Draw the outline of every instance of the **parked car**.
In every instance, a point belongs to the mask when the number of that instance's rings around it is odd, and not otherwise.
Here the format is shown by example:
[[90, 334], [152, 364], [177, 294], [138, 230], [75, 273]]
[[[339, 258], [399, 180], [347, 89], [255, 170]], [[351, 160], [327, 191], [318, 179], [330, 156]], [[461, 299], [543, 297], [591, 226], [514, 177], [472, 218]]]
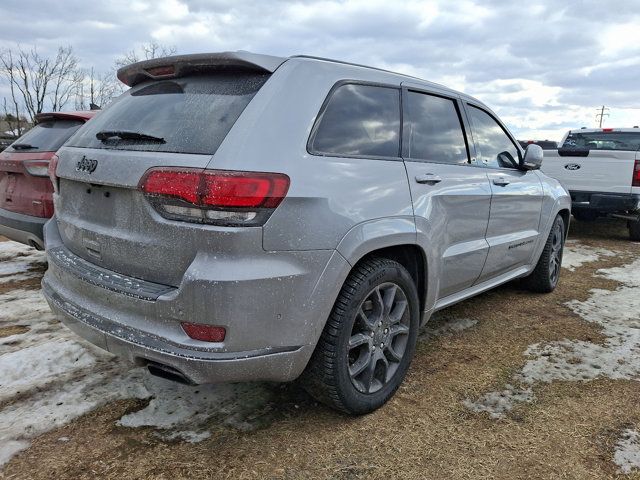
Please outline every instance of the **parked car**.
[[58, 112], [37, 114], [34, 127], [12, 143], [7, 149], [0, 154], [0, 234], [12, 240], [27, 244], [39, 249], [43, 249], [42, 229], [44, 224], [53, 214], [52, 185], [48, 173], [49, 162], [57, 149], [61, 146], [87, 121], [96, 113], [91, 111], [81, 112]]
[[414, 353], [418, 329], [437, 310], [519, 277], [537, 292], [550, 292], [557, 285], [564, 241], [570, 218], [570, 198], [560, 183], [541, 174], [542, 149], [532, 144], [525, 153], [492, 111], [474, 98], [429, 82], [373, 68], [310, 57], [281, 58], [238, 52], [177, 56], [140, 62], [118, 70], [119, 79], [131, 87], [60, 149], [56, 172], [55, 219], [45, 226], [49, 268], [43, 280], [43, 291], [53, 309], [73, 331], [99, 346], [147, 367], [154, 374], [189, 383], [299, 380], [317, 400], [351, 414], [367, 413], [383, 405], [401, 384]]
[[640, 241], [640, 129], [636, 128], [607, 128], [571, 130], [565, 135], [557, 152], [550, 151], [545, 153], [544, 171], [564, 184], [571, 194], [574, 217], [582, 221], [592, 221], [600, 217], [609, 215], [627, 220], [631, 240]]
[[550, 150], [558, 148], [558, 143], [554, 141], [548, 140], [526, 140], [528, 141], [518, 140], [519, 144], [525, 149], [532, 144], [538, 145], [544, 150]]

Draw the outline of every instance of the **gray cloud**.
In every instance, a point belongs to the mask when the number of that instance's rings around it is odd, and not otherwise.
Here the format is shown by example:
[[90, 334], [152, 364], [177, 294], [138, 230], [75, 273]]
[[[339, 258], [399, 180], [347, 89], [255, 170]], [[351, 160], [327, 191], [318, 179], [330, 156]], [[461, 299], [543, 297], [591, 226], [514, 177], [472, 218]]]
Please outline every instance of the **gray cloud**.
[[[297, 1], [147, 0], [96, 2], [73, 0], [52, 3], [33, 0], [4, 0], [0, 17], [0, 48], [16, 44], [35, 45], [44, 53], [54, 51], [58, 45], [72, 45], [85, 65], [108, 71], [117, 56], [148, 40], [176, 46], [180, 53], [243, 49], [279, 55], [308, 54], [329, 57], [398, 70], [461, 89], [484, 100], [502, 116], [519, 135], [536, 136], [577, 126], [592, 125], [594, 109], [597, 105], [628, 106], [640, 105], [640, 45], [627, 33], [640, 25], [640, 10], [634, 2], [571, 1], [543, 0], [525, 5], [519, 2], [466, 0], [389, 2], [378, 0]], [[621, 110], [617, 121], [640, 124], [640, 110]]]

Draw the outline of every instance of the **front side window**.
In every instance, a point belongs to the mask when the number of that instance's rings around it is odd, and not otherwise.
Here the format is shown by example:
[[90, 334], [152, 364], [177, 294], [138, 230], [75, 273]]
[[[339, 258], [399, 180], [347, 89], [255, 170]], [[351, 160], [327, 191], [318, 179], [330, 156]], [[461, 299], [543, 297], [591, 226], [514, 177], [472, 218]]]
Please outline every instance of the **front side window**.
[[400, 144], [400, 91], [394, 88], [355, 84], [344, 84], [335, 89], [324, 110], [310, 142], [310, 151], [325, 155], [352, 156], [399, 157]]
[[407, 95], [407, 103], [404, 107], [404, 127], [407, 133], [408, 145], [406, 153], [409, 159], [454, 164], [468, 164], [468, 157], [466, 144], [462, 126], [456, 105], [453, 100], [433, 95], [409, 91]]
[[469, 115], [473, 130], [476, 147], [476, 152], [479, 160], [485, 165], [495, 168], [518, 168], [519, 164], [519, 152], [517, 148], [501, 126], [494, 118], [484, 111], [469, 104]]

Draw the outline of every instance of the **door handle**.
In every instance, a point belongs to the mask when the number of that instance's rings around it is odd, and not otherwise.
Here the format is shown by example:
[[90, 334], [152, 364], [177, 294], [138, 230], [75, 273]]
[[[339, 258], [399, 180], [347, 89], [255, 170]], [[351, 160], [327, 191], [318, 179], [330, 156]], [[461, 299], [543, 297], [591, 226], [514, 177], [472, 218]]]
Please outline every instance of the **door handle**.
[[438, 183], [442, 181], [442, 178], [436, 175], [431, 173], [426, 173], [428, 174], [423, 174], [415, 176], [415, 180], [417, 183], [424, 184], [434, 184]]
[[493, 179], [493, 183], [498, 186], [506, 186], [510, 184], [510, 182], [504, 177], [500, 177]]

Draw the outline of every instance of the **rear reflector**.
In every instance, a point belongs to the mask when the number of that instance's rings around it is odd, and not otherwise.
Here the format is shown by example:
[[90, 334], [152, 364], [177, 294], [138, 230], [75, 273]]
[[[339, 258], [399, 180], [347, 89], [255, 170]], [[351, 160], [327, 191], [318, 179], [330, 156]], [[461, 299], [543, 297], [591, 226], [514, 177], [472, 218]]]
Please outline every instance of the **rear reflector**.
[[636, 159], [635, 162], [633, 175], [632, 186], [635, 187], [640, 187], [640, 160]]
[[289, 177], [279, 173], [245, 172], [214, 170], [159, 168], [149, 170], [140, 181], [140, 189], [146, 194], [160, 214], [170, 219], [236, 226], [241, 225], [261, 225], [285, 197], [289, 187]]
[[209, 342], [220, 342], [224, 341], [226, 334], [226, 330], [224, 327], [182, 322], [181, 325], [186, 334], [191, 338], [197, 340]]

